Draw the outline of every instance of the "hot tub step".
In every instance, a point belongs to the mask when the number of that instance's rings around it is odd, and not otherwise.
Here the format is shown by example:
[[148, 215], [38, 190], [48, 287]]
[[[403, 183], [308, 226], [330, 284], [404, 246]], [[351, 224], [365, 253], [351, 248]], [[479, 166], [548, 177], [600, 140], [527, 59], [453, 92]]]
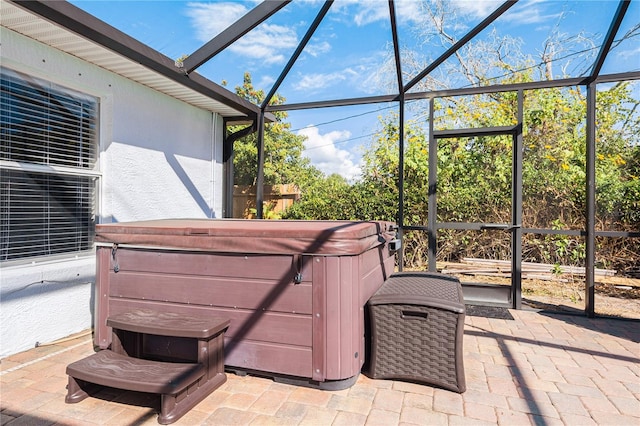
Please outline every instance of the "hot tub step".
[[229, 320], [225, 318], [188, 316], [176, 313], [166, 312], [161, 312], [145, 309], [136, 309], [131, 311], [108, 317], [106, 323], [109, 326], [116, 329], [145, 334], [149, 334], [201, 339], [209, 339], [227, 328], [229, 324]]
[[[135, 391], [162, 394], [176, 394], [195, 382], [204, 375], [205, 369], [203, 365], [196, 363], [170, 363], [134, 358], [118, 354], [109, 350], [103, 350], [67, 366], [67, 374], [75, 379], [104, 386]], [[69, 395], [69, 398], [73, 399], [73, 395]]]
[[[160, 412], [158, 418], [160, 424], [172, 424], [226, 381], [224, 370], [224, 334], [230, 323], [229, 319], [211, 317], [207, 315], [189, 316], [180, 314], [141, 309], [135, 309], [106, 318], [106, 322], [113, 330], [111, 349], [105, 349], [67, 366], [68, 381], [67, 403], [79, 402], [90, 396], [94, 389], [104, 386], [160, 395]], [[158, 344], [158, 338], [164, 339], [164, 344]]]

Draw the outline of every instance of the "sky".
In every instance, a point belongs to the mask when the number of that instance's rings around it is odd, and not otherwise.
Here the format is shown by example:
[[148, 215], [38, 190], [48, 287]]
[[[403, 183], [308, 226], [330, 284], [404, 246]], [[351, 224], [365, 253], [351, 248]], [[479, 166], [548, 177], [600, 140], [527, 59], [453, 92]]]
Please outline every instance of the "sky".
[[[276, 92], [286, 98], [286, 103], [296, 103], [384, 95], [398, 92], [395, 70], [389, 66], [393, 60], [387, 0], [337, 0]], [[553, 71], [555, 76], [579, 76], [589, 72], [590, 62], [581, 58], [594, 58], [617, 7], [618, 1], [555, 1], [521, 0], [476, 38], [482, 43], [490, 44], [496, 34], [514, 38], [513, 47], [537, 60], [552, 49], [557, 58]], [[191, 54], [260, 2], [254, 1], [224, 1], [124, 0], [116, 1], [70, 0], [77, 6], [171, 58], [177, 58]], [[242, 83], [244, 72], [251, 72], [254, 87], [269, 92], [324, 2], [317, 0], [295, 0], [269, 19], [197, 69], [200, 74], [232, 91]], [[395, 104], [369, 104], [358, 106], [291, 111], [288, 118], [294, 132], [306, 137], [304, 155], [325, 174], [338, 173], [352, 181], [359, 176], [362, 153], [380, 126], [379, 119], [398, 110]], [[448, 48], [435, 34], [433, 21], [429, 20], [422, 2], [415, 0], [396, 0], [398, 36], [403, 58], [403, 85]], [[446, 1], [444, 29], [448, 36], [459, 39], [500, 5], [501, 1], [467, 0]], [[611, 52], [602, 70], [604, 74], [640, 70], [640, 36], [624, 41]], [[461, 67], [457, 61], [449, 60], [433, 73], [452, 86], [470, 84], [456, 80], [451, 70]], [[640, 22], [640, 1], [633, 1], [618, 35], [622, 34]], [[553, 44], [544, 45], [547, 40], [570, 40], [573, 46]]]

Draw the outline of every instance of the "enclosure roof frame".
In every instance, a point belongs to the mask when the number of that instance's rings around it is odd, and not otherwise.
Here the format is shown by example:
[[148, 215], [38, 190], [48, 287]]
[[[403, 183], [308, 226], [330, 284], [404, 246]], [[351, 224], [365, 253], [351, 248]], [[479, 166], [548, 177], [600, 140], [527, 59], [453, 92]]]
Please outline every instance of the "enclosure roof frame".
[[[587, 138], [588, 162], [595, 163], [595, 84], [640, 79], [640, 71], [600, 75], [602, 68], [632, 0], [619, 0], [618, 6], [591, 70], [590, 74], [585, 77], [554, 79], [533, 82], [491, 85], [420, 92], [409, 92], [417, 84], [516, 4], [519, 0], [507, 0], [403, 86], [394, 0], [388, 0], [390, 21], [398, 87], [397, 94], [274, 105], [269, 104], [276, 91], [296, 61], [314, 32], [323, 20], [334, 0], [326, 0], [278, 78], [275, 85], [261, 105], [256, 105], [234, 94], [196, 73], [196, 69], [223, 51], [233, 43], [284, 8], [292, 0], [265, 0], [204, 45], [182, 61], [174, 61], [65, 1], [27, 0], [7, 0], [81, 36], [113, 51], [195, 91], [234, 108], [254, 123], [237, 135], [258, 131], [258, 145], [263, 144], [264, 123], [275, 120], [273, 112], [382, 103], [398, 102], [402, 113], [406, 101], [442, 97], [478, 95], [489, 93], [581, 86], [586, 87], [588, 96], [587, 115]], [[587, 242], [587, 299], [585, 312], [589, 317], [594, 316], [593, 272], [595, 255], [595, 200], [594, 193], [595, 171], [592, 163], [587, 169], [587, 226], [585, 238]], [[263, 182], [264, 156], [259, 148], [257, 182]], [[256, 199], [258, 217], [262, 217], [262, 192], [260, 187]], [[399, 144], [403, 147], [404, 135], [400, 131]], [[403, 203], [398, 208], [402, 214]], [[236, 139], [230, 136], [229, 141]]]

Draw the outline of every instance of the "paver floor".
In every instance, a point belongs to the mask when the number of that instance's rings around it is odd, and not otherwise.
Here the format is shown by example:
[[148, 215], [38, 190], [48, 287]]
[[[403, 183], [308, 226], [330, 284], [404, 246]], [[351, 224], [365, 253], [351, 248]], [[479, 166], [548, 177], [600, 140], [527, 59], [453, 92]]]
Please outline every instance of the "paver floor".
[[[461, 394], [429, 386], [390, 380], [374, 380], [362, 375], [351, 388], [338, 391], [324, 391], [278, 383], [266, 378], [228, 374], [228, 381], [174, 425], [455, 425], [459, 424], [542, 425], [640, 425], [640, 322], [508, 310], [504, 319], [468, 315], [465, 320], [464, 357], [467, 391]], [[99, 398], [90, 398], [76, 404], [65, 404], [66, 365], [93, 352], [90, 334], [60, 343], [36, 348], [1, 360], [0, 391], [1, 425], [157, 425], [157, 403], [154, 396], [110, 389], [102, 392]]]

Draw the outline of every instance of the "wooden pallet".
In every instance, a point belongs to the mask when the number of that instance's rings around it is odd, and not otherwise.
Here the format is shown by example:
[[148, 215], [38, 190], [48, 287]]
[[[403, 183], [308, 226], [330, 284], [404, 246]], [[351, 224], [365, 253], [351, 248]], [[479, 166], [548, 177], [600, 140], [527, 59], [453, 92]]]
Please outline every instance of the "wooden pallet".
[[[461, 263], [442, 262], [438, 264], [438, 268], [443, 273], [452, 275], [454, 274], [473, 275], [494, 276], [507, 278], [511, 276], [511, 261], [505, 260], [498, 260], [471, 258], [463, 258]], [[585, 275], [585, 268], [573, 266], [548, 264], [528, 262], [522, 262], [522, 277], [525, 278], [547, 280], [564, 280], [560, 277], [565, 274], [583, 276]], [[595, 268], [595, 277], [611, 277], [615, 275], [615, 270], [600, 269]]]

